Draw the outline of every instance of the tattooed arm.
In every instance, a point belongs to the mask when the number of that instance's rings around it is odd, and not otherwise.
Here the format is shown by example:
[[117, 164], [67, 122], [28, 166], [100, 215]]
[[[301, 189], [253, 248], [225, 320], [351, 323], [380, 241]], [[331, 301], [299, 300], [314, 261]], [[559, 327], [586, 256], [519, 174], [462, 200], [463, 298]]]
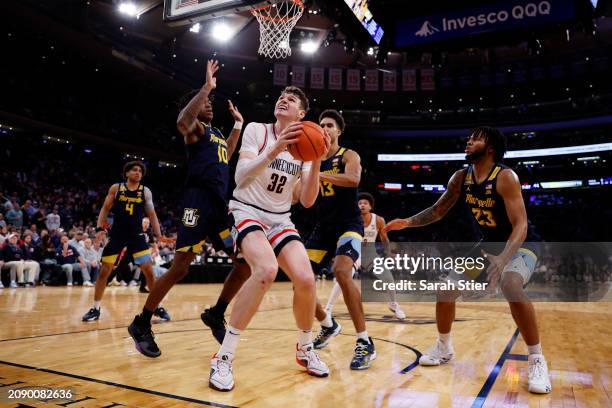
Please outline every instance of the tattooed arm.
[[399, 230], [410, 227], [419, 227], [431, 224], [439, 220], [444, 217], [457, 201], [461, 193], [461, 189], [464, 175], [464, 170], [457, 170], [450, 179], [446, 190], [434, 205], [409, 218], [403, 219], [396, 219], [391, 221], [385, 226], [384, 231]]

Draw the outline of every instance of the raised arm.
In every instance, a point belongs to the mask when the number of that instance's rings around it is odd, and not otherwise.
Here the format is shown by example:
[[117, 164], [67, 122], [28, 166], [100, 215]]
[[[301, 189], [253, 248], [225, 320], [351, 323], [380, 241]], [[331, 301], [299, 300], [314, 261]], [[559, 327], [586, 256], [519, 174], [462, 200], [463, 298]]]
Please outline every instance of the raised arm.
[[227, 143], [228, 159], [230, 159], [235, 151], [240, 135], [244, 120], [241, 114], [238, 110], [236, 106], [234, 106], [232, 102], [228, 100], [229, 109], [230, 113], [235, 121], [234, 126], [228, 137], [226, 141]]
[[208, 99], [210, 92], [216, 88], [216, 79], [214, 75], [218, 71], [219, 67], [218, 61], [209, 60], [207, 63], [206, 76], [206, 81], [200, 90], [180, 112], [177, 119], [177, 128], [184, 137], [186, 139], [194, 135], [199, 136], [204, 135], [204, 129], [202, 125], [198, 120], [198, 116], [203, 106]]
[[343, 159], [345, 166], [345, 172], [342, 174], [329, 174], [321, 173], [319, 177], [321, 181], [326, 181], [334, 185], [342, 187], [358, 187], [360, 182], [362, 168], [360, 161], [360, 157], [354, 150], [347, 150], [343, 157]]
[[461, 195], [461, 188], [463, 181], [464, 170], [459, 170], [453, 174], [449, 182], [446, 190], [442, 195], [432, 206], [411, 217], [404, 219], [396, 219], [391, 221], [384, 227], [384, 231], [399, 230], [409, 227], [419, 227], [431, 224], [443, 218], [453, 206]]

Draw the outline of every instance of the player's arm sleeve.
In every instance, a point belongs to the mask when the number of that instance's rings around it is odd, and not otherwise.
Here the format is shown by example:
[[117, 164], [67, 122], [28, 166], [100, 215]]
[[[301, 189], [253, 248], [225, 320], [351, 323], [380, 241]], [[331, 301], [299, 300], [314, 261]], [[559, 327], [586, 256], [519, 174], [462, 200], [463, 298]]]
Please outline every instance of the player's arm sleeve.
[[245, 130], [241, 147], [240, 154], [235, 173], [235, 179], [237, 186], [244, 186], [245, 183], [248, 183], [264, 171], [274, 158], [269, 156], [267, 153], [259, 154], [260, 145], [257, 137], [257, 133], [255, 128], [256, 124], [250, 123]]
[[257, 123], [249, 123], [246, 127], [243, 134], [239, 153], [249, 152], [253, 153], [257, 155], [259, 152], [260, 147], [257, 138], [257, 134], [256, 129]]

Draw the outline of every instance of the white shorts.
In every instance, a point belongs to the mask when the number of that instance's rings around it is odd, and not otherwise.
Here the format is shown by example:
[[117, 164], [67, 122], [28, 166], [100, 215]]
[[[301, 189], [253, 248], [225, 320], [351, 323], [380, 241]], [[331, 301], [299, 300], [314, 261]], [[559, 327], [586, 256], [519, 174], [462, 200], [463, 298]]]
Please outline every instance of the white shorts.
[[295, 240], [301, 241], [300, 235], [291, 220], [289, 212], [283, 213], [272, 213], [256, 207], [234, 200], [230, 200], [229, 205], [229, 209], [233, 216], [235, 224], [232, 232], [237, 248], [240, 248], [241, 242], [248, 233], [255, 231], [261, 231], [264, 233], [275, 253], [278, 256], [283, 247], [289, 242]]

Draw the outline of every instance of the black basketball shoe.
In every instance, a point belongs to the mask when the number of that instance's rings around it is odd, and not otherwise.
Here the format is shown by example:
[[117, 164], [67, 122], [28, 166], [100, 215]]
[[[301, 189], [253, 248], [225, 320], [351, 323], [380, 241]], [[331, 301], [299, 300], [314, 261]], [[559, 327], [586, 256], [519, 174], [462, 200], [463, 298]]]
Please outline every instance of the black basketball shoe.
[[166, 310], [166, 309], [160, 306], [158, 306], [153, 313], [156, 316], [165, 321], [169, 321], [171, 320], [171, 316], [169, 314]]
[[215, 312], [212, 307], [204, 311], [201, 315], [201, 319], [204, 324], [210, 328], [215, 339], [222, 345], [226, 331], [226, 322], [223, 315]]
[[143, 325], [138, 320], [138, 316], [136, 316], [128, 328], [128, 332], [133, 339], [137, 350], [142, 354], [148, 357], [157, 357], [161, 355], [161, 352], [154, 339], [154, 335], [151, 328], [151, 325]]
[[82, 318], [82, 321], [87, 322], [92, 321], [96, 321], [99, 319], [100, 315], [100, 310], [95, 308], [91, 308]]

